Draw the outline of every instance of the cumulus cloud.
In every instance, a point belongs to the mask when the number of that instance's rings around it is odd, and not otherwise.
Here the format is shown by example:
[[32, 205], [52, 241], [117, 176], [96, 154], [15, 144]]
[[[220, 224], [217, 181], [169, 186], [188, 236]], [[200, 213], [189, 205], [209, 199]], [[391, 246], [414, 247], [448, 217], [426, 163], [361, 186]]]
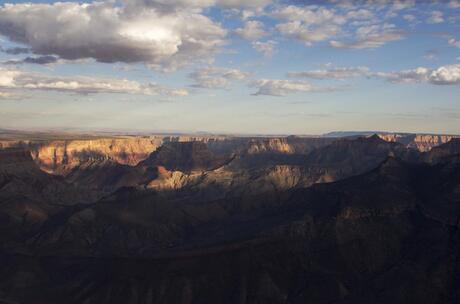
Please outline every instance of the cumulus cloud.
[[272, 16], [285, 21], [276, 25], [276, 29], [283, 35], [302, 41], [308, 45], [329, 39], [339, 34], [340, 30], [340, 25], [346, 23], [346, 17], [336, 14], [333, 10], [322, 7], [318, 8], [314, 7], [300, 7], [291, 5], [279, 9], [272, 12]]
[[122, 79], [118, 79], [78, 76], [74, 77], [52, 76], [43, 74], [26, 72], [14, 69], [6, 69], [0, 68], [0, 88], [4, 92], [7, 90], [33, 90], [54, 91], [84, 94], [107, 93], [128, 94], [151, 95], [185, 96], [189, 93], [184, 89], [177, 89], [165, 87], [154, 83], [143, 84], [136, 81]]
[[[379, 9], [371, 4], [354, 5], [351, 1], [349, 5], [341, 5], [329, 6], [313, 5], [301, 7], [292, 5], [280, 8], [272, 12], [272, 16], [283, 21], [276, 25], [276, 29], [283, 35], [302, 41], [307, 45], [311, 45], [317, 42], [325, 41], [329, 41], [330, 46], [337, 48], [360, 49], [379, 47], [390, 41], [399, 40], [404, 37], [404, 33], [393, 25], [383, 22], [378, 16]], [[379, 1], [379, 6], [385, 6], [394, 13], [409, 6], [411, 3], [405, 1], [399, 2], [391, 2]], [[347, 41], [340, 41], [342, 37], [347, 37]]]
[[319, 88], [314, 86], [310, 83], [306, 81], [283, 80], [273, 79], [260, 79], [252, 82], [249, 86], [257, 88], [257, 91], [253, 95], [285, 96], [291, 93], [306, 92], [326, 92], [336, 90], [333, 88]]
[[356, 31], [356, 40], [343, 42], [334, 40], [330, 41], [330, 45], [335, 48], [344, 49], [368, 49], [377, 48], [382, 46], [386, 43], [392, 41], [400, 40], [405, 37], [405, 33], [402, 31], [395, 28], [394, 25], [388, 24], [381, 25], [377, 25], [365, 26], [359, 27]]
[[369, 68], [359, 66], [361, 67], [353, 67], [337, 68], [321, 70], [315, 70], [299, 72], [292, 72], [288, 73], [288, 77], [301, 78], [324, 79], [336, 79], [341, 80], [354, 77], [365, 76], [369, 73]]
[[190, 10], [179, 10], [165, 13], [153, 8], [141, 9], [134, 11], [127, 6], [118, 6], [112, 1], [80, 4], [69, 2], [59, 2], [52, 4], [6, 4], [0, 8], [0, 33], [12, 41], [28, 46], [33, 53], [44, 56], [49, 55], [69, 60], [91, 58], [101, 62], [123, 62], [127, 63], [142, 62], [154, 68], [172, 70], [200, 59], [207, 59], [225, 43], [226, 30], [198, 11]]
[[276, 51], [276, 48], [277, 42], [272, 40], [269, 40], [264, 42], [258, 41], [256, 41], [252, 43], [252, 47], [257, 51], [263, 54], [267, 57], [271, 57]]
[[237, 69], [232, 69], [216, 67], [208, 67], [206, 68], [200, 69], [190, 74], [189, 73], [189, 77], [194, 80], [195, 84], [192, 84], [193, 87], [202, 88], [214, 89], [219, 88], [224, 88], [228, 87], [231, 81], [239, 81], [244, 80], [249, 77], [249, 73], [243, 72]]
[[237, 35], [247, 40], [256, 40], [261, 38], [267, 34], [264, 29], [264, 26], [262, 22], [258, 21], [247, 21], [244, 26], [244, 27], [236, 29], [235, 32]]
[[454, 64], [450, 65], [442, 66], [436, 69], [429, 69], [424, 67], [420, 67], [415, 69], [396, 72], [380, 72], [369, 74], [373, 77], [381, 78], [386, 80], [392, 83], [428, 83], [436, 85], [460, 85], [460, 64]]
[[430, 16], [427, 20], [428, 23], [433, 24], [443, 23], [444, 21], [443, 12], [439, 11], [432, 11]]
[[312, 28], [306, 25], [300, 21], [293, 21], [276, 25], [277, 30], [284, 35], [294, 38], [303, 42], [307, 45], [311, 45], [316, 42], [320, 42], [331, 38], [339, 34], [340, 30], [339, 26], [331, 24], [324, 25]]

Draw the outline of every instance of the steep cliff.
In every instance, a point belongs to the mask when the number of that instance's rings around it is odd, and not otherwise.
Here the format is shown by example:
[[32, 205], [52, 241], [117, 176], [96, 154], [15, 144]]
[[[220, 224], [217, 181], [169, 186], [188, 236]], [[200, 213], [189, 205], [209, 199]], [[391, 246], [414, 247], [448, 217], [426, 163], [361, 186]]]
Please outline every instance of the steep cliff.
[[459, 156], [460, 154], [460, 138], [452, 138], [451, 140], [439, 146], [435, 147], [430, 151], [424, 154], [422, 159], [428, 162], [432, 163], [436, 163], [442, 161], [446, 158], [448, 158], [454, 156]]
[[403, 144], [407, 147], [416, 149], [422, 152], [426, 152], [437, 146], [441, 145], [448, 142], [456, 136], [450, 135], [441, 135], [419, 134], [403, 134], [389, 133], [387, 134], [378, 134], [381, 138], [387, 141], [394, 142], [398, 142]]
[[74, 168], [88, 161], [93, 161], [112, 160], [120, 164], [131, 165], [135, 165], [143, 160], [160, 146], [163, 142], [163, 137], [122, 137], [120, 138], [107, 138], [84, 140], [56, 141], [40, 144], [33, 150], [33, 156], [35, 160], [43, 170], [50, 173], [64, 175], [68, 173]]
[[164, 144], [154, 152], [150, 154], [150, 156], [139, 164], [141, 166], [162, 166], [170, 170], [176, 170], [184, 172], [197, 171], [206, 171], [218, 168], [231, 161], [232, 155], [216, 155], [207, 147], [206, 143], [199, 141], [191, 141], [189, 142], [169, 142]]

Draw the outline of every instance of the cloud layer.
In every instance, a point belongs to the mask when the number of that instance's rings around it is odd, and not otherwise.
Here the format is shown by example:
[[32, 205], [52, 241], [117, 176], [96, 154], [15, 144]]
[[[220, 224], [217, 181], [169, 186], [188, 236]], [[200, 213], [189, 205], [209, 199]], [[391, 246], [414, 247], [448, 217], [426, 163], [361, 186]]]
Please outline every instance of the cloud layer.
[[32, 90], [53, 91], [84, 94], [106, 93], [123, 94], [156, 95], [179, 96], [184, 96], [188, 95], [188, 91], [184, 89], [175, 89], [162, 86], [154, 83], [144, 84], [134, 81], [122, 79], [115, 79], [77, 76], [71, 77], [50, 76], [43, 74], [26, 72], [14, 69], [1, 69], [0, 70], [0, 91], [6, 98], [12, 89], [20, 91], [27, 90]]
[[244, 80], [249, 77], [249, 73], [243, 72], [237, 69], [231, 69], [215, 67], [209, 67], [200, 69], [190, 74], [189, 77], [194, 80], [194, 84], [192, 84], [193, 87], [202, 88], [214, 89], [219, 88], [224, 88], [228, 87], [231, 81], [240, 80]]
[[370, 74], [370, 76], [382, 78], [392, 83], [428, 83], [436, 85], [460, 85], [460, 64], [445, 65], [435, 69], [430, 69], [422, 67], [410, 70], [406, 70], [398, 72], [394, 72], [386, 73], [382, 72], [374, 73]]
[[369, 72], [369, 68], [365, 67], [349, 67], [345, 68], [336, 68], [325, 70], [315, 70], [300, 72], [292, 72], [288, 73], [288, 77], [301, 78], [325, 79], [338, 79], [342, 80], [348, 78], [361, 76], [365, 75]]
[[257, 88], [257, 91], [252, 95], [258, 96], [258, 95], [281, 96], [285, 96], [291, 93], [319, 92], [323, 92], [334, 91], [334, 88], [322, 88], [313, 86], [312, 84], [306, 81], [283, 80], [277, 79], [260, 79], [252, 82], [249, 86]]

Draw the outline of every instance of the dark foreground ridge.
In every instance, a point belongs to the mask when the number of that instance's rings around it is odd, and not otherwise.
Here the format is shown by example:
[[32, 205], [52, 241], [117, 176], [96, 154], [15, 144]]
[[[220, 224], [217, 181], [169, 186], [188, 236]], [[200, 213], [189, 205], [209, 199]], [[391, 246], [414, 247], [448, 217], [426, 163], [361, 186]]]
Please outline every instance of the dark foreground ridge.
[[[306, 149], [290, 149], [282, 142], [255, 145], [250, 141], [247, 147], [216, 153], [203, 144], [187, 144], [169, 143], [136, 166], [121, 165], [108, 159], [91, 159], [75, 168], [68, 176], [55, 176], [42, 172], [25, 150], [6, 150], [0, 154], [0, 263], [0, 302], [13, 303], [357, 303], [460, 303], [460, 150], [455, 140], [423, 154], [398, 143], [387, 142], [377, 137], [353, 139], [344, 139]], [[260, 155], [264, 160], [265, 166], [253, 155]]]

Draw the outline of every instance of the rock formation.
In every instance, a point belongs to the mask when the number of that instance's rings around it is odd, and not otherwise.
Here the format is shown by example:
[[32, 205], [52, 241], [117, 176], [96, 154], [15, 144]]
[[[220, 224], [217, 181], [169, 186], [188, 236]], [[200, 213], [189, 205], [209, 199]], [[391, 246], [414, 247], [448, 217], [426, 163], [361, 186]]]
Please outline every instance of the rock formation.
[[385, 140], [375, 135], [366, 137], [333, 139], [303, 138], [196, 138], [164, 137], [157, 143], [151, 138], [101, 139], [86, 143], [70, 141], [26, 145], [33, 151], [22, 148], [0, 149], [0, 270], [0, 303], [160, 303], [340, 303], [430, 303], [456, 304], [460, 302], [460, 229], [460, 145], [456, 138], [425, 153], [408, 147], [414, 139]]

